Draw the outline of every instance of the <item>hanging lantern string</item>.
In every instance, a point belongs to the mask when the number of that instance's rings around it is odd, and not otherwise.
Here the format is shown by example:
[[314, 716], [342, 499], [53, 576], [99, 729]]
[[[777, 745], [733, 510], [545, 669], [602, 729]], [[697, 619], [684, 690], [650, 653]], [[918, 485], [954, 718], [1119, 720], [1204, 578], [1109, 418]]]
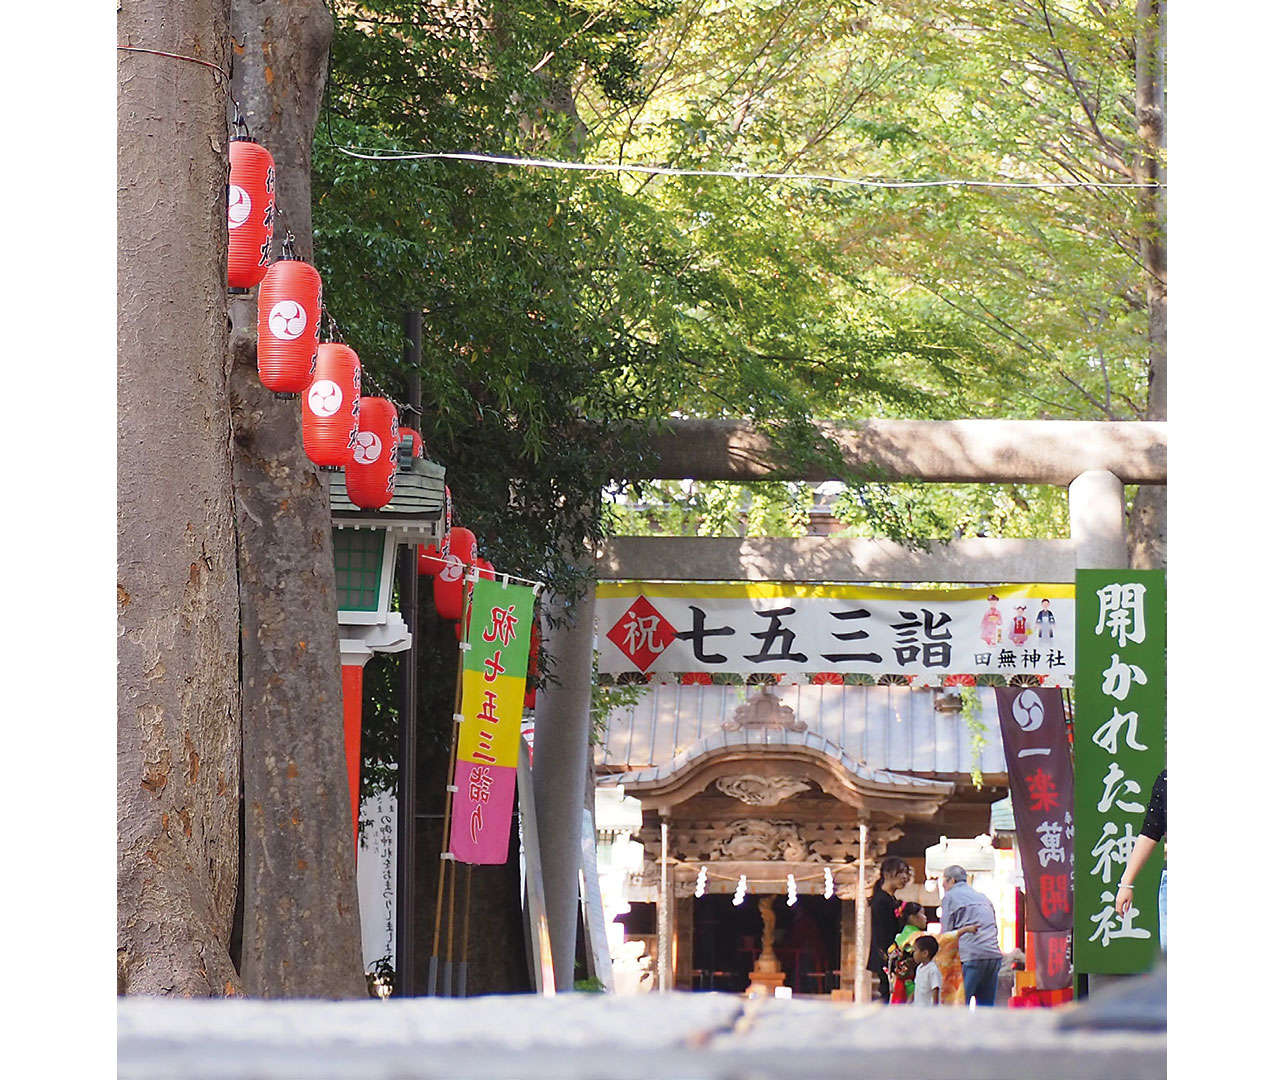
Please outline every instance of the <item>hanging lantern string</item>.
[[[363, 365], [361, 375], [363, 384], [368, 382], [380, 397], [384, 398], [391, 402], [397, 410], [399, 415], [410, 411], [420, 415], [420, 411], [415, 409], [388, 393], [370, 371]], [[323, 305], [322, 312], [325, 323], [328, 341], [344, 342], [345, 338], [341, 326], [327, 307]]]

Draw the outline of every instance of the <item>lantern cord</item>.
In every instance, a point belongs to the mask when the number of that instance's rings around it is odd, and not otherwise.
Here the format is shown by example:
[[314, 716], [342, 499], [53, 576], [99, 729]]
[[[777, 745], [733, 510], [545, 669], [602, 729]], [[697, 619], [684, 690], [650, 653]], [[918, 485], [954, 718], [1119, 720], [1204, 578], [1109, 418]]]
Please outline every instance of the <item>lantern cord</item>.
[[[406, 404], [387, 392], [375, 377], [362, 365], [362, 378], [363, 384], [368, 382], [380, 397], [384, 398], [394, 405], [398, 412], [399, 420], [403, 413], [412, 412], [422, 416], [422, 412]], [[322, 314], [325, 321], [329, 340], [343, 342], [344, 336], [341, 327], [328, 308], [323, 303]]]
[[[233, 97], [232, 99], [234, 114], [233, 125], [234, 129], [239, 129], [238, 137], [250, 138], [248, 124], [238, 103]], [[280, 212], [274, 200], [274, 212]]]

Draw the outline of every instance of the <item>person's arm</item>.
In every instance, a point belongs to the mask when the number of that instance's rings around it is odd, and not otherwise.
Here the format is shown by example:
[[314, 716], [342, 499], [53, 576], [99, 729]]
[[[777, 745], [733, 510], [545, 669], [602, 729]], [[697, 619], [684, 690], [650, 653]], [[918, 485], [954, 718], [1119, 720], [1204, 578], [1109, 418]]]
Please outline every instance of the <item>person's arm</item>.
[[980, 924], [972, 923], [959, 928], [957, 933], [961, 936], [963, 934], [979, 932]]
[[1145, 835], [1137, 837], [1125, 868], [1121, 877], [1115, 900], [1115, 911], [1121, 915], [1133, 905], [1133, 885], [1142, 868], [1157, 845], [1157, 841]]
[[940, 988], [938, 984], [932, 988], [932, 1001], [933, 1005], [940, 1005]]

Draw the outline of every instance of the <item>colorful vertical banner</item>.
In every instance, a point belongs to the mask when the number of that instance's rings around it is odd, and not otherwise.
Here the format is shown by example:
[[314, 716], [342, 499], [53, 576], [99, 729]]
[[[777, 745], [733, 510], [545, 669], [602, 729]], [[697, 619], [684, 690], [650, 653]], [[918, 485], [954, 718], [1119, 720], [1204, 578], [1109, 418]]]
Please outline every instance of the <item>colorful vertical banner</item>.
[[483, 578], [472, 584], [467, 640], [462, 665], [462, 682], [457, 759], [455, 765], [449, 849], [458, 861], [479, 864], [498, 864], [506, 862], [514, 798], [523, 701], [530, 644], [534, 592], [530, 588]]
[[1136, 881], [1131, 909], [1120, 915], [1114, 907], [1120, 877], [1142, 826], [1152, 785], [1166, 762], [1166, 595], [1164, 571], [1114, 570], [1080, 570], [1076, 576], [1075, 776], [1075, 888], [1079, 897], [1074, 926], [1074, 966], [1078, 973], [1115, 974], [1142, 972], [1152, 966], [1158, 946], [1157, 888], [1163, 860], [1152, 856]]
[[1074, 896], [1072, 864], [1075, 831], [1073, 809], [1074, 790], [1072, 761], [1061, 690], [1048, 688], [995, 687], [995, 691], [1014, 814], [1016, 834], [1027, 897], [1027, 929], [1034, 941], [1034, 957], [1039, 989], [1061, 989], [1070, 986], [1071, 973], [1067, 958], [1067, 937], [1073, 925]]

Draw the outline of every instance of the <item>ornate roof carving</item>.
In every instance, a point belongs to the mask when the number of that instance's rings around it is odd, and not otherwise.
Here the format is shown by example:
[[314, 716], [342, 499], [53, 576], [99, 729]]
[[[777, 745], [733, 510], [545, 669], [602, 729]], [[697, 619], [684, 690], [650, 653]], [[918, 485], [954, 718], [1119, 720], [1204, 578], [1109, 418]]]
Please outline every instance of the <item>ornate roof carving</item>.
[[809, 790], [810, 784], [801, 778], [786, 776], [765, 776], [749, 773], [736, 776], [724, 776], [717, 779], [714, 786], [721, 792], [750, 806], [774, 806], [797, 794]]

